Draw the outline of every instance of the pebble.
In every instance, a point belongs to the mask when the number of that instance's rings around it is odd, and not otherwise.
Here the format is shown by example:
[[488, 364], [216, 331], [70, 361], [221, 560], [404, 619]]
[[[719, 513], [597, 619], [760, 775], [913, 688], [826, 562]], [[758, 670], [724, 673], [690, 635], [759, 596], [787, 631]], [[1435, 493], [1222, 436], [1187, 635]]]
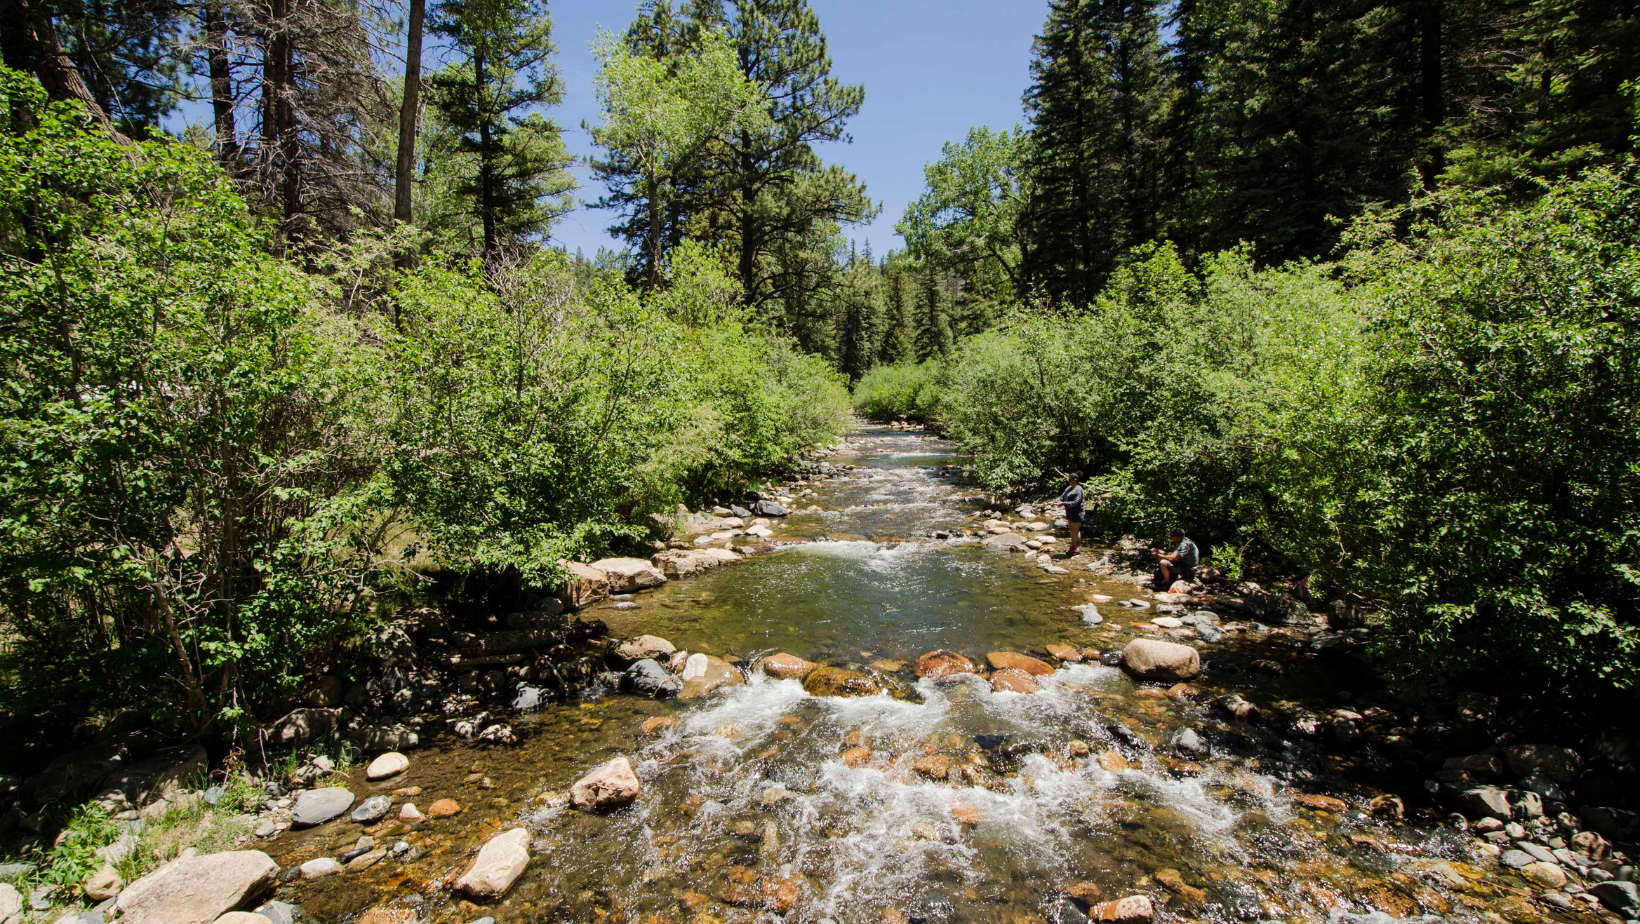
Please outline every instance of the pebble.
[[[430, 805], [426, 814], [428, 818], [440, 818], [451, 817], [463, 811], [461, 804], [452, 799], [438, 799]], [[404, 813], [401, 809], [401, 818]]]
[[400, 819], [407, 822], [416, 823], [425, 820], [426, 816], [418, 809], [414, 803], [407, 802], [401, 808], [399, 815]]
[[384, 795], [376, 795], [366, 799], [355, 808], [350, 817], [355, 822], [363, 824], [370, 824], [380, 820], [386, 816], [391, 808], [391, 799]]

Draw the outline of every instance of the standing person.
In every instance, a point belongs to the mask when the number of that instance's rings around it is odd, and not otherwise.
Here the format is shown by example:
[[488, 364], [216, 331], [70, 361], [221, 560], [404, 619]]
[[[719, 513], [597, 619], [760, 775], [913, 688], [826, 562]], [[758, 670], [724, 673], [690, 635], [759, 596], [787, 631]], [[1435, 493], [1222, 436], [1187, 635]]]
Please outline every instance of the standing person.
[[1066, 557], [1074, 556], [1079, 553], [1080, 533], [1084, 512], [1085, 492], [1081, 485], [1082, 473], [1078, 471], [1069, 474], [1067, 486], [1057, 500], [1063, 505], [1070, 535], [1070, 545]]
[[1170, 531], [1170, 540], [1177, 544], [1173, 552], [1164, 552], [1158, 549], [1152, 549], [1152, 555], [1159, 560], [1159, 575], [1164, 588], [1170, 587], [1175, 580], [1192, 581], [1199, 559], [1199, 552], [1195, 543], [1186, 536], [1182, 528], [1176, 527]]

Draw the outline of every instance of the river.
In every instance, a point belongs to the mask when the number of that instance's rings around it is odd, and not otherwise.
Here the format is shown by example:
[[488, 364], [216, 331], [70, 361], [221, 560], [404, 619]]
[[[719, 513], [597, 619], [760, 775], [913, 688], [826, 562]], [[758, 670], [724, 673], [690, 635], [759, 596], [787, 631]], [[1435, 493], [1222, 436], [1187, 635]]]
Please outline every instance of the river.
[[[1148, 591], [1089, 571], [1085, 555], [1060, 576], [972, 541], [930, 538], [978, 528], [977, 497], [947, 469], [960, 461], [943, 441], [870, 427], [852, 436], [846, 475], [793, 486], [823, 512], [798, 512], [777, 525], [777, 540], [811, 539], [636, 596], [636, 609], [604, 604], [582, 615], [605, 620], [617, 636], [658, 635], [689, 651], [755, 660], [780, 651], [891, 677], [900, 694], [830, 699], [751, 670], [746, 684], [683, 703], [610, 695], [554, 706], [513, 721], [522, 743], [498, 748], [444, 738], [417, 752], [402, 779], [353, 787], [361, 795], [417, 785], [419, 805], [450, 796], [466, 810], [410, 829], [393, 821], [369, 830], [384, 844], [403, 838], [415, 847], [410, 859], [281, 889], [281, 897], [328, 921], [382, 905], [428, 921], [698, 922], [771, 920], [863, 923], [1076, 921], [1089, 902], [1146, 893], [1166, 920], [1317, 922], [1338, 911], [1520, 922], [1547, 920], [1519, 881], [1481, 872], [1464, 836], [1443, 825], [1402, 823], [1368, 815], [1370, 758], [1238, 723], [1212, 710], [1211, 698], [1235, 690], [1267, 709], [1326, 708], [1344, 683], [1365, 682], [1322, 663], [1298, 662], [1291, 637], [1252, 626], [1203, 651], [1209, 667], [1190, 698], [1171, 699], [1098, 662], [1060, 663], [1035, 694], [997, 693], [981, 682], [940, 687], [899, 664], [944, 647], [981, 661], [989, 651], [1042, 652], [1049, 643], [1111, 652], [1133, 637], [1140, 613], [1104, 604], [1105, 624], [1088, 627], [1074, 608], [1096, 595], [1149, 599]], [[460, 901], [444, 887], [486, 837], [521, 824], [533, 833], [531, 866], [502, 902], [481, 908]], [[584, 772], [617, 754], [631, 758], [645, 790], [634, 806], [609, 814], [577, 813], [560, 796]], [[283, 865], [347, 849], [361, 830], [346, 822], [281, 837], [270, 850]], [[1284, 677], [1247, 670], [1245, 664], [1274, 657], [1294, 661]], [[1174, 736], [1187, 727], [1201, 735], [1203, 752], [1180, 754]], [[1348, 807], [1316, 800], [1302, 794], [1340, 796]]]

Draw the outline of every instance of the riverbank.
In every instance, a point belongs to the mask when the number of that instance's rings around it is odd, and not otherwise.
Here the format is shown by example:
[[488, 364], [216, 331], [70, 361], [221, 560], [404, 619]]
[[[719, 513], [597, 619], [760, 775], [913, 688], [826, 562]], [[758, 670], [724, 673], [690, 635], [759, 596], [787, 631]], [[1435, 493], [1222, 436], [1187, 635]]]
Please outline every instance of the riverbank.
[[[478, 676], [473, 702], [511, 734], [485, 741], [472, 713], [447, 716], [394, 777], [367, 781], [362, 767], [321, 769], [303, 789], [339, 782], [350, 794], [341, 815], [315, 826], [254, 836], [263, 820], [292, 815], [302, 797], [286, 792], [263, 801], [245, 841], [281, 869], [275, 895], [326, 922], [374, 909], [372, 921], [571, 920], [735, 920], [779, 913], [789, 920], [1074, 920], [1126, 896], [1145, 896], [1156, 918], [1318, 920], [1337, 914], [1437, 915], [1457, 920], [1594, 920], [1611, 911], [1588, 899], [1606, 877], [1621, 881], [1628, 843], [1598, 833], [1581, 795], [1609, 780], [1610, 757], [1592, 752], [1570, 758], [1552, 741], [1507, 740], [1483, 707], [1424, 713], [1386, 697], [1359, 643], [1370, 627], [1337, 625], [1248, 587], [1204, 586], [1174, 598], [1137, 587], [1131, 542], [1066, 562], [1029, 546], [1062, 535], [1038, 511], [987, 511], [941, 442], [878, 428], [785, 490], [787, 517], [771, 519], [759, 552], [729, 566], [585, 604], [572, 623], [609, 629], [584, 641], [601, 655], [583, 693], [524, 712], [506, 707], [535, 678]], [[526, 830], [523, 869], [500, 897], [477, 898], [456, 886], [482, 846], [515, 827]], [[618, 757], [630, 761], [639, 792], [630, 804], [606, 812], [577, 810], [568, 796], [588, 773]], [[1195, 652], [1199, 675], [1147, 681], [1111, 663], [1137, 643], [1174, 643]], [[672, 553], [733, 545], [741, 527], [701, 520]], [[299, 867], [327, 858], [340, 871], [306, 880]], [[380, 819], [350, 817], [372, 796], [387, 802]], [[933, 671], [926, 656], [944, 650], [962, 670]], [[828, 668], [820, 681], [800, 663], [766, 657], [783, 653]], [[447, 799], [460, 810], [438, 818], [428, 809]], [[648, 659], [663, 673], [629, 670]], [[644, 696], [641, 676], [661, 681]]]

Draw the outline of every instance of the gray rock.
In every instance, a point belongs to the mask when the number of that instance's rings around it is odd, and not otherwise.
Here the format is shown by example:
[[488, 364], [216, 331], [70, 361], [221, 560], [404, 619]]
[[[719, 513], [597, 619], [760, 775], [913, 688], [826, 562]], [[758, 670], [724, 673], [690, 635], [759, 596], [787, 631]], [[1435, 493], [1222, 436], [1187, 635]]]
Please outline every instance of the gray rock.
[[519, 687], [512, 704], [513, 709], [526, 712], [538, 710], [546, 700], [546, 693], [540, 688], [526, 684]]
[[291, 820], [294, 827], [306, 827], [321, 824], [342, 815], [353, 805], [354, 795], [348, 790], [342, 787], [328, 787], [304, 791], [297, 799], [293, 808]]
[[495, 919], [492, 917], [486, 916], [474, 920], [469, 924], [495, 924]]
[[1082, 623], [1089, 626], [1102, 624], [1103, 620], [1103, 616], [1098, 612], [1096, 605], [1091, 603], [1072, 608], [1081, 613], [1082, 619]]
[[34, 864], [20, 862], [0, 864], [0, 883], [9, 883], [14, 884], [27, 874], [34, 870]]
[[1507, 793], [1503, 790], [1496, 787], [1478, 787], [1463, 791], [1458, 797], [1459, 806], [1471, 817], [1479, 816], [1492, 817], [1503, 821], [1507, 821], [1513, 816]]
[[1378, 910], [1357, 914], [1335, 908], [1328, 913], [1327, 924], [1439, 924], [1445, 920], [1435, 915], [1426, 915], [1417, 917], [1397, 918]]
[[789, 515], [789, 511], [774, 501], [768, 500], [760, 500], [754, 506], [753, 511], [757, 516], [766, 517], [784, 517]]
[[1184, 756], [1199, 756], [1206, 752], [1206, 747], [1194, 730], [1185, 728], [1173, 736], [1171, 743], [1174, 750]]
[[1520, 840], [1515, 845], [1518, 850], [1528, 854], [1535, 860], [1543, 862], [1555, 863], [1559, 862], [1551, 851], [1541, 846], [1526, 840]]
[[1541, 894], [1540, 900], [1551, 907], [1564, 912], [1570, 912], [1574, 910], [1574, 904], [1567, 895], [1560, 892], [1551, 891]]
[[1215, 625], [1204, 623], [1195, 626], [1194, 630], [1197, 637], [1208, 643], [1216, 643], [1222, 640], [1224, 634], [1222, 629]]
[[177, 860], [131, 884], [119, 896], [116, 907], [127, 924], [211, 924], [224, 913], [242, 907], [272, 886], [280, 869], [266, 854], [256, 851], [230, 851]]
[[1346, 636], [1340, 635], [1323, 636], [1314, 640], [1310, 645], [1311, 650], [1321, 653], [1341, 653], [1351, 651], [1356, 645], [1354, 640]]
[[366, 799], [355, 808], [350, 817], [353, 821], [363, 824], [371, 824], [385, 817], [390, 810], [392, 805], [390, 797], [383, 795], [376, 795]]
[[203, 798], [206, 804], [212, 806], [218, 805], [225, 794], [225, 788], [220, 785], [215, 785], [206, 789], [203, 794]]
[[1524, 851], [1516, 849], [1504, 851], [1499, 859], [1499, 863], [1503, 866], [1510, 869], [1520, 869], [1534, 862], [1535, 858]]
[[745, 519], [750, 519], [754, 515], [751, 511], [743, 507], [736, 505], [731, 505], [728, 510], [729, 515]]
[[653, 698], [666, 698], [678, 695], [682, 689], [682, 681], [651, 657], [634, 662], [627, 670], [622, 679], [622, 686], [636, 693]]
[[1635, 883], [1614, 879], [1591, 886], [1587, 892], [1600, 900], [1601, 906], [1627, 918], [1634, 918], [1640, 915], [1640, 894]]
[[259, 822], [254, 832], [255, 836], [261, 838], [273, 837], [277, 832], [277, 826], [273, 818], [269, 817], [264, 817]]
[[92, 909], [83, 911], [65, 914], [56, 920], [55, 924], [104, 924], [106, 918], [102, 911]]
[[268, 918], [271, 924], [296, 924], [303, 917], [303, 913], [299, 907], [285, 902], [277, 901], [272, 901], [254, 909], [254, 913], [260, 914]]

